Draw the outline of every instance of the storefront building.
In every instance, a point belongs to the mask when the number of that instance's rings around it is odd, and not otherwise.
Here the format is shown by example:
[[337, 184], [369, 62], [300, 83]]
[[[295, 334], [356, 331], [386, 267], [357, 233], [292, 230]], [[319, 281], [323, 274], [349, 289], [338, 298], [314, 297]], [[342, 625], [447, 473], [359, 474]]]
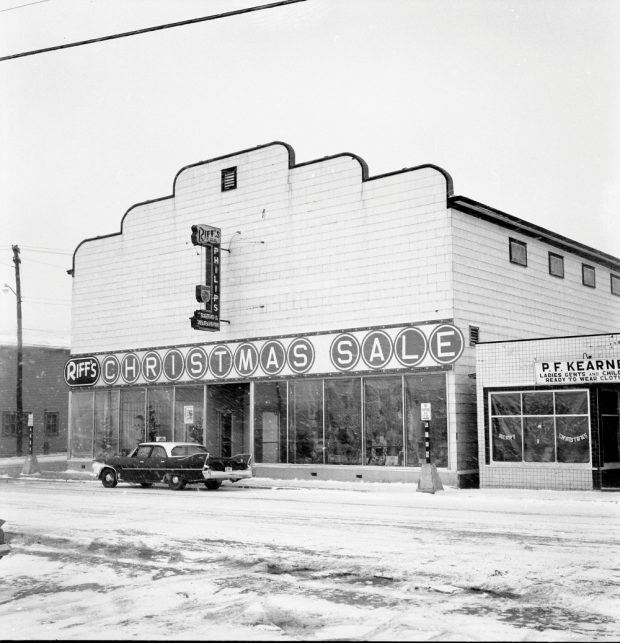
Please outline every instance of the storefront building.
[[477, 380], [479, 417], [480, 485], [484, 487], [509, 487], [571, 489], [606, 489], [620, 487], [620, 333], [479, 344], [477, 352]]
[[[347, 153], [296, 165], [292, 147], [277, 142], [184, 167], [176, 176], [172, 195], [135, 205], [123, 217], [120, 232], [83, 241], [75, 251], [73, 269], [72, 355], [64, 370], [70, 393], [70, 464], [79, 467], [101, 453], [123, 453], [149, 437], [200, 441], [216, 454], [252, 453], [256, 476], [416, 482], [425, 456], [423, 422], [430, 421], [431, 457], [445, 483], [463, 486], [477, 482], [479, 453], [476, 414], [475, 350], [477, 342], [611, 331], [610, 320], [620, 319], [620, 260], [463, 197], [452, 196], [452, 178], [442, 169], [430, 164], [370, 178], [363, 159]], [[595, 288], [582, 282], [584, 266], [598, 277]]]
[[23, 346], [21, 387], [22, 391], [22, 416], [21, 427], [18, 421], [17, 402], [17, 345], [0, 345], [0, 457], [6, 456], [27, 455], [30, 449], [30, 438], [32, 434], [32, 449], [34, 454], [61, 453], [67, 451], [68, 429], [68, 407], [67, 388], [63, 375], [63, 368], [70, 355], [69, 348], [29, 345]]

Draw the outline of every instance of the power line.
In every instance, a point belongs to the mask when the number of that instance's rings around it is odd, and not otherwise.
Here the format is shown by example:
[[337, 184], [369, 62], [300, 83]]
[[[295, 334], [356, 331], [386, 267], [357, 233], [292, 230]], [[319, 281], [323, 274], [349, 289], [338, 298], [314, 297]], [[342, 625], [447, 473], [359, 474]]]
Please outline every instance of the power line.
[[50, 248], [38, 247], [34, 246], [22, 245], [21, 248], [31, 252], [38, 252], [52, 254], [67, 255], [71, 255], [74, 253], [71, 251], [67, 251], [59, 249], [54, 248]]
[[115, 39], [181, 26], [244, 14], [256, 11], [274, 8], [290, 4], [301, 2], [305, 2], [307, 0], [282, 0], [278, 2], [262, 5], [254, 6], [242, 9], [171, 23], [135, 30], [87, 40], [34, 50], [6, 56], [0, 57], [0, 62], [17, 58], [39, 54], [74, 47]]
[[36, 1], [20, 5], [15, 6], [0, 10], [0, 12], [5, 12], [21, 8], [28, 6], [45, 2], [47, 2], [50, 0], [36, 0]]

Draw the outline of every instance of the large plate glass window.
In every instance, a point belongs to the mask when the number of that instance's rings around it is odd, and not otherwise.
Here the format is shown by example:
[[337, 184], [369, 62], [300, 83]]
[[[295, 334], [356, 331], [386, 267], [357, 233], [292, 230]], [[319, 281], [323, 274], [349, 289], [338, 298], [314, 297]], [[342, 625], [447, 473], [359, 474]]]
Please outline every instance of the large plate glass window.
[[404, 452], [402, 400], [402, 377], [364, 378], [364, 401], [366, 452], [366, 464], [378, 466], [404, 466]]
[[174, 429], [174, 440], [184, 442], [195, 442], [200, 444], [204, 444], [204, 437], [203, 433], [204, 423], [204, 386], [180, 386], [175, 388]]
[[430, 404], [431, 419], [429, 423], [430, 431], [430, 449], [431, 463], [439, 467], [448, 467], [448, 441], [446, 395], [446, 382], [444, 373], [411, 375], [404, 376], [405, 404], [405, 428], [407, 439], [407, 450], [406, 465], [418, 467], [425, 463], [425, 433], [421, 414], [422, 404]]
[[94, 454], [95, 458], [113, 456], [119, 454], [119, 410], [120, 392], [117, 390], [108, 390], [95, 390], [95, 415], [94, 419], [95, 425], [95, 443]]
[[492, 458], [494, 462], [570, 463], [585, 463], [590, 461], [589, 403], [587, 390], [571, 390], [569, 391], [534, 391], [491, 393], [489, 401], [490, 417], [490, 433], [492, 449]]
[[325, 424], [326, 452], [326, 462], [330, 464], [362, 464], [361, 417], [361, 379], [357, 378], [325, 380]]
[[237, 454], [250, 453], [250, 383], [232, 383], [224, 384], [207, 385], [207, 400], [206, 437], [205, 446], [211, 453], [226, 457], [230, 457]]
[[146, 418], [147, 438], [150, 442], [159, 439], [163, 439], [169, 441], [173, 440], [172, 433], [172, 409], [173, 387], [158, 387], [148, 389], [147, 398], [147, 414]]
[[268, 463], [287, 463], [287, 389], [286, 382], [277, 382], [256, 382], [254, 388], [254, 429], [255, 457], [257, 462]]
[[92, 458], [93, 450], [93, 391], [71, 391], [70, 444], [70, 457], [74, 458], [79, 457], [85, 457]]
[[323, 380], [302, 380], [300, 381], [291, 381], [289, 385], [289, 412], [290, 420], [289, 443], [289, 462], [299, 464], [323, 463]]
[[138, 388], [136, 389], [122, 389], [120, 400], [120, 451], [121, 455], [128, 455], [140, 442], [144, 442], [146, 438], [145, 405], [145, 389]]

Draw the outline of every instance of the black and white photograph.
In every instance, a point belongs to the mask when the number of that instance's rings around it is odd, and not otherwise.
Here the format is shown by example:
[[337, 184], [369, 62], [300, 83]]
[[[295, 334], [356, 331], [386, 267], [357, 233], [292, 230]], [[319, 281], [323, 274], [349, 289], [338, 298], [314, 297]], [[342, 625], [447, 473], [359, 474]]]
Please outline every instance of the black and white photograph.
[[0, 636], [3, 640], [390, 641], [523, 641], [610, 642], [620, 640], [620, 2], [613, 0], [173, 0], [0, 0]]

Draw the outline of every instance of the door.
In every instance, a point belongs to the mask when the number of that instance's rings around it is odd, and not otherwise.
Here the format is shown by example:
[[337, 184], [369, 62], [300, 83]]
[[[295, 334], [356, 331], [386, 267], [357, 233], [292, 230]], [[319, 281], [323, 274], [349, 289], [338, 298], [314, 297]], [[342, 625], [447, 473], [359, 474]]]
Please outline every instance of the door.
[[166, 452], [163, 446], [153, 446], [151, 452], [141, 465], [143, 472], [141, 482], [150, 483], [161, 481], [168, 465], [168, 460]]
[[223, 413], [219, 412], [219, 442], [221, 446], [221, 456], [226, 457], [231, 457], [232, 453], [232, 433], [233, 417], [232, 412], [228, 411]]
[[620, 387], [600, 389], [598, 397], [599, 403], [599, 418], [602, 470], [602, 487], [620, 487]]
[[250, 441], [249, 383], [236, 383], [234, 384], [219, 384], [207, 385], [207, 389], [205, 445], [212, 455], [229, 457], [238, 453], [248, 453]]
[[262, 411], [262, 431], [263, 439], [262, 444], [263, 452], [262, 461], [265, 463], [278, 463], [280, 460], [279, 456], [280, 450], [280, 442], [279, 438], [280, 432], [280, 428], [279, 413], [272, 411]]

